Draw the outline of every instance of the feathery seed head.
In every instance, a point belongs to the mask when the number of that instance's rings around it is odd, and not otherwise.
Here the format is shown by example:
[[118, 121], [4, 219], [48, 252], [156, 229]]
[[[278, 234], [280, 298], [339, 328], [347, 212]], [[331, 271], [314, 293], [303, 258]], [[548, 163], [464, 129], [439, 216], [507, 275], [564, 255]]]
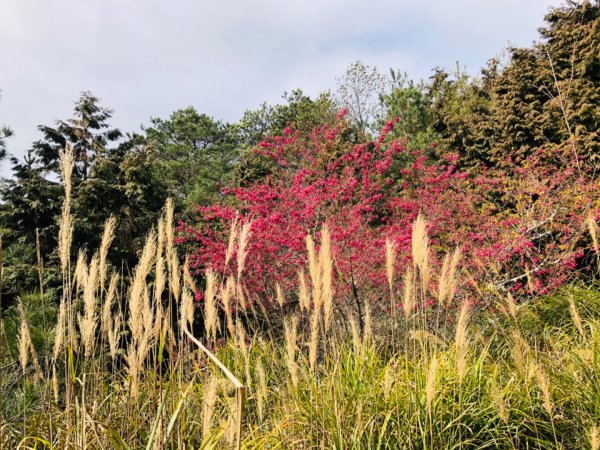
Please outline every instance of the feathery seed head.
[[417, 270], [421, 280], [422, 288], [422, 292], [425, 293], [429, 283], [430, 276], [429, 253], [429, 238], [427, 232], [427, 223], [420, 212], [412, 228], [412, 249], [413, 265], [416, 271]]

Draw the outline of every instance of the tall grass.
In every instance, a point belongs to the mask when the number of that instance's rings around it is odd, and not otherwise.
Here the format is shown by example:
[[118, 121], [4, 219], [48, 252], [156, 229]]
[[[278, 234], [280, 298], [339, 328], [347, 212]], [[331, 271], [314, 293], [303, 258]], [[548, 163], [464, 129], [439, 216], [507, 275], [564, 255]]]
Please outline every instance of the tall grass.
[[[531, 305], [517, 305], [509, 295], [499, 295], [495, 313], [485, 312], [455, 297], [461, 255], [458, 249], [446, 256], [438, 273], [432, 268], [426, 219], [420, 215], [413, 228], [413, 265], [405, 270], [401, 290], [394, 273], [395, 245], [388, 241], [384, 250], [385, 271], [393, 314], [382, 315], [371, 305], [365, 305], [364, 317], [337, 309], [333, 299], [333, 267], [328, 231], [324, 227], [319, 238], [307, 236], [307, 267], [298, 269], [298, 292], [283, 292], [279, 286], [273, 299], [250, 299], [244, 289], [243, 274], [252, 225], [234, 221], [227, 249], [226, 265], [235, 263], [235, 269], [222, 279], [210, 269], [205, 273], [203, 305], [194, 303], [195, 281], [174, 248], [173, 207], [169, 202], [155, 230], [150, 230], [135, 270], [129, 278], [109, 265], [107, 256], [116, 222], [108, 220], [99, 250], [90, 257], [80, 251], [72, 269], [69, 186], [62, 216], [59, 254], [64, 281], [60, 302], [52, 314], [43, 314], [55, 323], [50, 334], [36, 328], [36, 308], [47, 305], [43, 294], [23, 296], [16, 309], [2, 315], [3, 336], [17, 336], [14, 343], [5, 339], [0, 382], [4, 394], [0, 400], [0, 448], [73, 448], [162, 449], [225, 448], [238, 446], [236, 435], [241, 426], [241, 448], [429, 449], [452, 448], [599, 448], [600, 404], [600, 292], [593, 287], [573, 288]], [[63, 152], [63, 179], [68, 186], [73, 155]], [[228, 373], [245, 384], [247, 398], [237, 396]], [[280, 305], [271, 314], [262, 304]], [[296, 307], [289, 307], [287, 299], [297, 299]], [[424, 309], [427, 298], [438, 300]]]

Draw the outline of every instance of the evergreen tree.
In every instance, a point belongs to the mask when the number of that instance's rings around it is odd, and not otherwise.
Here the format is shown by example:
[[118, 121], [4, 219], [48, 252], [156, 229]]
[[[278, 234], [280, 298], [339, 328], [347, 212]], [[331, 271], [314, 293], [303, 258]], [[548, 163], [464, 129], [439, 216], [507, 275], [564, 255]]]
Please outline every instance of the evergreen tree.
[[[64, 195], [59, 169], [59, 150], [69, 144], [74, 150], [75, 158], [72, 211], [74, 218], [73, 248], [87, 248], [93, 252], [100, 242], [105, 221], [113, 215], [118, 221], [111, 258], [120, 265], [123, 260], [130, 266], [135, 263], [140, 242], [156, 220], [166, 199], [167, 193], [161, 182], [152, 176], [152, 154], [139, 136], [131, 136], [116, 146], [116, 141], [123, 136], [120, 131], [109, 126], [111, 111], [99, 105], [99, 99], [85, 91], [76, 103], [74, 117], [65, 121], [58, 121], [56, 127], [40, 126], [43, 136], [26, 154], [23, 162], [13, 157], [13, 177], [4, 181], [1, 193], [0, 220], [8, 253], [23, 251], [22, 260], [31, 265], [37, 264], [37, 258], [31, 259], [37, 244], [47, 269], [51, 271], [56, 262], [56, 252], [59, 221]], [[21, 278], [14, 289], [27, 290], [36, 280], [25, 280]], [[33, 271], [20, 270], [25, 274]]]
[[540, 29], [542, 39], [530, 49], [512, 49], [508, 66], [493, 83], [493, 93], [497, 110], [496, 115], [500, 128], [497, 147], [505, 152], [515, 152], [518, 157], [526, 155], [532, 148], [565, 143], [573, 148], [574, 156], [587, 159], [593, 164], [600, 167], [600, 136], [598, 131], [600, 127], [600, 4], [587, 1], [580, 3], [569, 1], [565, 6], [553, 9], [545, 16], [546, 26]]
[[235, 127], [216, 120], [204, 114], [199, 114], [192, 106], [184, 109], [173, 112], [167, 120], [156, 118], [151, 119], [152, 126], [145, 129], [146, 138], [154, 158], [153, 168], [155, 177], [164, 184], [180, 206], [194, 204], [206, 204], [216, 201], [219, 197], [221, 188], [229, 183], [238, 155], [238, 139]]
[[63, 121], [57, 121], [56, 127], [42, 125], [38, 127], [45, 137], [33, 145], [33, 149], [43, 165], [50, 171], [59, 174], [59, 150], [63, 148], [68, 144], [72, 147], [75, 158], [74, 180], [75, 184], [88, 178], [90, 167], [96, 158], [106, 155], [109, 150], [109, 145], [123, 136], [119, 129], [111, 129], [108, 121], [112, 116], [112, 110], [99, 106], [99, 99], [88, 92], [82, 92], [75, 105], [73, 118]]
[[451, 75], [437, 67], [428, 87], [428, 96], [431, 100], [430, 107], [433, 133], [439, 137], [443, 150], [457, 152], [461, 155], [461, 164], [469, 166], [480, 162], [489, 163], [488, 151], [495, 142], [495, 129], [490, 118], [493, 108], [487, 80], [479, 80], [470, 78], [457, 64], [456, 72]]
[[402, 73], [391, 70], [391, 77], [394, 86], [390, 93], [382, 96], [382, 101], [386, 110], [386, 118], [378, 125], [382, 128], [387, 120], [397, 118], [393, 131], [389, 135], [389, 139], [405, 138], [408, 149], [425, 149], [438, 140], [440, 136], [433, 130], [433, 115], [431, 109], [432, 98], [428, 86], [424, 81], [416, 82], [409, 79], [406, 73]]
[[0, 192], [2, 200], [0, 207], [0, 224], [4, 249], [3, 292], [15, 292], [32, 290], [38, 286], [36, 246], [39, 245], [40, 253], [47, 257], [56, 247], [58, 230], [55, 219], [60, 213], [63, 191], [58, 183], [45, 178], [46, 170], [33, 151], [29, 150], [21, 161], [13, 156], [10, 160], [12, 165], [12, 178], [3, 180]]
[[116, 263], [125, 262], [130, 268], [136, 263], [138, 250], [142, 247], [146, 234], [156, 223], [167, 197], [167, 190], [163, 183], [154, 176], [153, 167], [154, 163], [153, 154], [141, 136], [133, 134], [117, 147], [96, 158], [90, 168], [88, 178], [80, 183], [73, 202], [73, 211], [76, 219], [74, 241], [94, 249], [99, 245], [104, 224], [113, 215], [117, 220], [117, 227], [111, 251], [111, 259]]
[[[299, 133], [300, 136], [309, 136], [314, 129], [326, 126], [332, 126], [337, 123], [336, 115], [338, 111], [337, 106], [329, 92], [322, 93], [315, 99], [308, 96], [300, 89], [296, 89], [289, 93], [283, 93], [284, 104], [270, 105], [263, 103], [257, 110], [246, 110], [238, 125], [241, 142], [240, 160], [236, 168], [236, 184], [247, 185], [272, 173], [275, 168], [272, 160], [254, 152], [254, 148], [260, 144], [265, 138], [282, 135], [285, 129], [289, 128]], [[358, 141], [364, 134], [355, 126], [349, 126], [345, 138], [352, 141]]]
[[523, 160], [538, 148], [565, 145], [572, 149], [572, 158], [600, 169], [600, 20], [600, 3], [568, 1], [565, 6], [552, 9], [545, 17], [546, 25], [540, 29], [541, 39], [530, 48], [510, 48], [507, 62], [503, 66], [494, 58], [483, 71], [481, 80], [472, 79], [460, 73], [452, 80], [447, 73], [438, 70], [432, 78], [430, 87], [433, 99], [432, 108], [435, 129], [441, 136], [447, 150], [461, 152], [468, 162], [483, 161], [488, 164], [501, 165], [510, 157], [518, 161]]

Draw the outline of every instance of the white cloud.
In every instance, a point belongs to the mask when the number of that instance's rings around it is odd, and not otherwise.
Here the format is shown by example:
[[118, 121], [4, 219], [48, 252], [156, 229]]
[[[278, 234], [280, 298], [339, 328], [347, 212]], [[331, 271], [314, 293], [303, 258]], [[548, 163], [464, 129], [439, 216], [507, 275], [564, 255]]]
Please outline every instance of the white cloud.
[[481, 0], [374, 0], [367, 2], [363, 0], [237, 0], [80, 0], [3, 0], [0, 22], [0, 88], [4, 97], [0, 101], [0, 122], [11, 125], [17, 135], [8, 142], [10, 151], [20, 155], [38, 135], [35, 126], [70, 116], [73, 103], [81, 90], [90, 90], [116, 111], [112, 124], [128, 131], [136, 129], [151, 116], [165, 116], [177, 108], [193, 104], [201, 111], [226, 120], [237, 120], [245, 109], [255, 107], [263, 101], [277, 102], [285, 90], [301, 87], [310, 94], [335, 87], [335, 78], [341, 75], [349, 63], [359, 59], [384, 71], [391, 67], [404, 69], [416, 77], [426, 77], [435, 65], [451, 68], [457, 59], [474, 71], [509, 43], [530, 45], [552, 0], [499, 0], [492, 2]]

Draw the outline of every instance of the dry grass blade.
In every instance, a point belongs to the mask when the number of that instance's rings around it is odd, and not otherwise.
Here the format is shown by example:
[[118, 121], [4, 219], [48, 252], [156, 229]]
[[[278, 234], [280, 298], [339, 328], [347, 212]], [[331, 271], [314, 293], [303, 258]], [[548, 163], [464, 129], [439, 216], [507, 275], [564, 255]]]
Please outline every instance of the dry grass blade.
[[114, 238], [114, 234], [116, 227], [116, 220], [114, 217], [110, 217], [106, 222], [104, 228], [103, 234], [99, 251], [99, 282], [101, 287], [104, 287], [105, 282], [108, 270], [108, 264], [107, 260], [108, 252]]
[[373, 331], [372, 318], [371, 307], [369, 302], [365, 302], [365, 313], [364, 326], [363, 339], [363, 343], [367, 344], [372, 343], [373, 337]]
[[60, 303], [57, 321], [57, 325], [55, 329], [55, 337], [53, 351], [53, 361], [56, 362], [60, 353], [64, 346], [66, 340], [67, 314], [67, 309], [66, 300], [63, 298]]
[[98, 321], [97, 312], [98, 305], [96, 293], [99, 281], [99, 259], [96, 254], [90, 263], [88, 275], [83, 289], [84, 311], [84, 315], [79, 317], [80, 334], [86, 358], [92, 356], [92, 348]]
[[287, 361], [288, 368], [293, 386], [297, 386], [298, 382], [296, 357], [297, 339], [298, 318], [294, 315], [292, 318], [285, 321], [284, 324], [284, 332], [286, 345]]
[[599, 232], [599, 228], [597, 224], [596, 220], [591, 210], [586, 217], [586, 222], [592, 241], [596, 254], [600, 256], [599, 247], [599, 241], [598, 237], [600, 233]]
[[354, 316], [352, 314], [349, 318], [350, 327], [351, 329], [353, 348], [355, 353], [358, 354], [361, 352], [362, 345], [359, 326]]
[[428, 415], [431, 415], [432, 408], [432, 404], [435, 397], [436, 391], [438, 368], [438, 357], [435, 353], [429, 365], [426, 378], [426, 400]]
[[429, 239], [427, 232], [427, 223], [421, 214], [419, 214], [412, 228], [412, 251], [413, 263], [415, 270], [417, 270], [421, 280], [421, 287], [423, 294], [427, 291], [431, 274], [430, 270]]
[[236, 239], [239, 233], [238, 226], [238, 218], [236, 217], [232, 222], [230, 231], [229, 235], [228, 244], [225, 256], [225, 266], [227, 266], [233, 254], [235, 246]]
[[65, 193], [65, 198], [62, 209], [58, 240], [59, 244], [59, 255], [62, 273], [65, 274], [67, 270], [70, 258], [70, 250], [72, 241], [73, 229], [71, 214], [71, 205], [72, 177], [74, 162], [74, 156], [71, 147], [67, 146], [59, 151], [60, 164]]
[[28, 365], [29, 359], [29, 348], [31, 345], [31, 338], [28, 325], [26, 316], [23, 305], [20, 301], [18, 307], [19, 314], [20, 318], [20, 329], [18, 337], [19, 361], [24, 374], [25, 376]]
[[585, 338], [585, 334], [583, 326], [583, 322], [574, 301], [573, 295], [569, 295], [568, 299], [569, 301], [569, 306], [570, 314], [575, 325], [581, 336]]
[[108, 334], [109, 348], [112, 361], [114, 362], [118, 354], [119, 347], [119, 342], [121, 334], [123, 322], [123, 318], [120, 312], [115, 316], [115, 319], [111, 322], [113, 322]]
[[330, 326], [333, 315], [332, 273], [333, 267], [333, 263], [331, 253], [331, 245], [330, 234], [327, 226], [324, 226], [321, 232], [321, 244], [319, 258], [319, 262], [321, 278], [321, 292], [323, 297], [324, 317], [324, 321], [325, 329], [328, 330]]
[[202, 429], [204, 438], [208, 437], [210, 434], [212, 426], [212, 420], [215, 406], [218, 396], [219, 385], [220, 385], [219, 381], [213, 378], [209, 382], [208, 386], [204, 392], [203, 403], [203, 425]]
[[249, 251], [248, 246], [251, 234], [251, 230], [252, 222], [248, 221], [242, 225], [239, 234], [238, 244], [237, 261], [237, 276], [239, 280], [244, 269], [247, 256]]
[[74, 272], [73, 276], [75, 285], [75, 288], [77, 292], [83, 289], [87, 282], [88, 270], [85, 253], [83, 250], [79, 250]]
[[590, 446], [591, 450], [599, 450], [600, 448], [600, 434], [599, 430], [597, 426], [593, 426], [590, 431]]
[[320, 310], [321, 312], [320, 308], [314, 308], [313, 313], [311, 317], [310, 330], [309, 353], [309, 362], [311, 370], [315, 370], [316, 366], [319, 338]]
[[312, 304], [315, 309], [320, 309], [321, 305], [321, 274], [318, 259], [316, 253], [314, 239], [309, 235], [307, 235], [306, 240], [309, 270], [312, 286]]
[[511, 293], [507, 293], [503, 298], [505, 302], [506, 306], [506, 309], [505, 314], [514, 320], [518, 319], [517, 318], [517, 311], [515, 299], [513, 297]]
[[503, 394], [498, 384], [496, 372], [494, 374], [491, 382], [490, 393], [493, 401], [497, 411], [498, 415], [502, 421], [506, 424], [508, 423], [509, 416]]
[[186, 257], [183, 268], [184, 280], [185, 283], [193, 293], [196, 293], [198, 290], [196, 286], [195, 282], [191, 274], [189, 266], [189, 257]]
[[226, 317], [227, 327], [230, 336], [235, 336], [235, 327], [234, 323], [233, 316], [232, 304], [234, 300], [234, 295], [236, 287], [235, 285], [235, 281], [232, 277], [228, 277], [226, 281], [224, 286], [221, 287], [220, 297], [222, 302]]
[[281, 287], [279, 283], [276, 283], [276, 300], [280, 308], [284, 308], [283, 307], [285, 303], [285, 299], [282, 288]]
[[146, 280], [151, 268], [155, 254], [156, 246], [156, 233], [150, 232], [147, 237], [139, 262], [135, 270], [132, 284], [130, 288], [129, 299], [129, 325], [132, 333], [132, 337], [135, 342], [139, 342], [142, 339], [144, 331], [144, 314], [147, 321], [148, 315], [147, 296], [145, 292], [146, 288]]
[[469, 318], [470, 308], [469, 302], [465, 300], [462, 304], [457, 323], [455, 337], [456, 367], [459, 382], [462, 383], [464, 377], [467, 369], [468, 349], [468, 344], [469, 344], [467, 327]]
[[299, 281], [299, 293], [298, 291], [299, 302], [301, 309], [307, 311], [310, 309], [311, 302], [309, 293], [305, 277], [305, 274], [303, 270], [301, 270], [298, 275]]
[[257, 404], [258, 414], [260, 421], [264, 420], [264, 410], [265, 404], [267, 400], [268, 391], [266, 378], [266, 374], [263, 366], [260, 360], [257, 360], [256, 365], [256, 371], [258, 375], [259, 381], [259, 387], [257, 390]]
[[20, 300], [17, 307], [19, 312], [20, 322], [20, 330], [17, 338], [18, 342], [19, 355], [19, 359], [24, 375], [26, 375], [29, 358], [31, 355], [31, 360], [34, 366], [36, 377], [40, 381], [43, 377], [41, 366], [39, 362], [36, 350], [34, 346], [30, 331], [30, 329], [23, 303]]
[[108, 337], [108, 335], [112, 327], [112, 308], [116, 298], [117, 298], [117, 290], [119, 278], [118, 274], [112, 274], [102, 308], [101, 325], [101, 330], [104, 337]]
[[445, 256], [441, 270], [438, 288], [438, 304], [443, 307], [448, 307], [452, 302], [458, 286], [457, 273], [457, 269], [460, 258], [460, 250], [457, 248], [452, 255], [448, 254]]
[[523, 379], [529, 382], [532, 374], [531, 357], [531, 348], [525, 339], [515, 330], [512, 335], [512, 340], [513, 344], [512, 349], [512, 355], [513, 361]]
[[407, 319], [413, 314], [416, 302], [414, 284], [414, 272], [412, 268], [407, 268], [403, 283], [403, 313], [405, 318]]
[[542, 394], [543, 404], [544, 408], [550, 417], [552, 417], [553, 413], [554, 406], [551, 397], [550, 386], [550, 382], [547, 376], [540, 365], [541, 364], [535, 364], [535, 368], [534, 370], [536, 379], [540, 390]]
[[387, 238], [385, 245], [385, 253], [386, 271], [386, 275], [388, 283], [390, 294], [393, 298], [394, 269], [394, 266], [396, 258], [397, 251], [397, 247], [395, 242]]
[[218, 317], [215, 294], [216, 294], [216, 275], [213, 270], [209, 268], [206, 271], [205, 275], [206, 281], [206, 285], [204, 303], [204, 317], [206, 334], [209, 339], [216, 337], [217, 331], [219, 328]]
[[193, 299], [191, 294], [188, 289], [184, 289], [181, 297], [180, 312], [180, 325], [183, 329], [187, 329], [192, 325], [194, 316], [194, 308]]

